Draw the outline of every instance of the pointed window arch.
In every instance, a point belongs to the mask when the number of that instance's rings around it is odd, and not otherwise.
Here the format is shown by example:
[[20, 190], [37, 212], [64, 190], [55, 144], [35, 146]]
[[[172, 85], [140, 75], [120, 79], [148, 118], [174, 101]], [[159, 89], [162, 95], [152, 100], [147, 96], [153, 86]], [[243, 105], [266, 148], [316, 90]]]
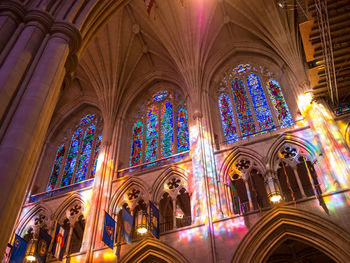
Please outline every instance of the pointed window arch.
[[184, 103], [180, 96], [174, 92], [169, 90], [164, 90], [154, 94], [141, 106], [136, 119], [132, 127], [132, 133], [130, 159], [130, 166], [138, 165], [144, 162], [153, 162], [159, 159], [168, 157], [174, 154], [184, 152], [189, 150], [189, 135], [187, 111]]
[[48, 191], [53, 190], [59, 186], [64, 187], [73, 183], [77, 183], [87, 179], [93, 178], [95, 175], [98, 156], [102, 138], [102, 119], [95, 114], [88, 114], [81, 118], [78, 125], [73, 130], [73, 134], [70, 140], [67, 141], [59, 146], [56, 155], [52, 170], [46, 190]]
[[[262, 67], [257, 68], [248, 64], [240, 64], [235, 69], [223, 79], [219, 88], [218, 105], [221, 118], [221, 123], [223, 131], [223, 136], [227, 144], [232, 143], [240, 139], [244, 139], [275, 130], [278, 128], [284, 128], [293, 125], [294, 123], [280, 86], [278, 82], [271, 77], [271, 73], [266, 74]], [[266, 83], [265, 87], [262, 83]]]

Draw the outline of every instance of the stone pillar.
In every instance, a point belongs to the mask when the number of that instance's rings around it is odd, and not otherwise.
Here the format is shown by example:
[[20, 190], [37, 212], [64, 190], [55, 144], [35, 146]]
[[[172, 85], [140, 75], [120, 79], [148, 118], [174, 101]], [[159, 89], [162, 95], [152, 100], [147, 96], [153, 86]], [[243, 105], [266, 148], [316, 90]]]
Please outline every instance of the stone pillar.
[[[248, 211], [251, 211], [249, 210], [254, 209], [253, 203], [250, 190], [249, 187], [248, 178], [250, 177], [246, 176], [248, 177], [247, 180], [244, 180], [245, 186], [247, 191], [248, 201], [249, 199], [249, 204]], [[247, 212], [246, 210], [245, 212]]]
[[16, 92], [20, 88], [20, 84], [38, 50], [42, 43], [46, 32], [47, 32], [53, 21], [52, 17], [41, 11], [36, 10], [28, 13], [25, 18], [27, 22], [13, 47], [6, 56], [6, 58], [0, 68], [0, 90], [1, 94], [0, 101], [0, 119], [4, 117], [4, 114], [9, 106]]
[[291, 167], [293, 168], [292, 169], [297, 182], [299, 188], [303, 199], [304, 198], [306, 197], [306, 196], [301, 182], [297, 171], [297, 166], [295, 165]]
[[0, 4], [0, 10], [2, 10], [0, 13], [0, 53], [11, 38], [16, 29], [18, 24], [22, 18], [24, 16], [25, 12], [24, 8], [19, 4], [15, 2], [11, 2], [3, 1]]
[[70, 248], [71, 240], [74, 227], [74, 222], [70, 222], [69, 228], [69, 232], [67, 238], [67, 242], [65, 250], [65, 252], [64, 252], [66, 256], [68, 256], [70, 251], [69, 252]]
[[8, 125], [0, 143], [0, 169], [1, 173], [0, 178], [0, 220], [2, 223], [0, 227], [1, 237], [0, 248], [0, 252], [2, 252], [7, 242], [17, 214], [24, 198], [27, 187], [34, 170], [43, 142], [47, 129], [57, 102], [64, 77], [66, 72], [65, 65], [69, 52], [69, 46], [71, 46], [71, 51], [76, 51], [80, 45], [81, 39], [79, 31], [71, 25], [63, 22], [56, 22], [51, 29], [51, 35], [49, 36], [42, 53], [30, 75], [24, 91], [20, 99], [17, 107], [10, 119]]

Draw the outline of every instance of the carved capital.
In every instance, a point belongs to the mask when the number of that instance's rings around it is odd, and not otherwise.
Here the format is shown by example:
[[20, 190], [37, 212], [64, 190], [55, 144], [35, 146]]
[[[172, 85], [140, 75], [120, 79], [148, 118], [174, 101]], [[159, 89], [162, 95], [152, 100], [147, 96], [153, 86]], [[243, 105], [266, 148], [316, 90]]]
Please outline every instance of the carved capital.
[[29, 10], [26, 14], [24, 18], [24, 22], [28, 23], [28, 24], [32, 23], [34, 24], [35, 22], [42, 26], [43, 27], [43, 31], [48, 31], [52, 25], [54, 20], [54, 19], [51, 15], [46, 12], [39, 10]]
[[82, 39], [80, 31], [73, 25], [69, 23], [62, 21], [57, 21], [52, 25], [51, 30], [51, 34], [56, 37], [60, 37], [65, 40], [66, 40], [69, 45], [71, 55], [78, 51], [81, 46], [82, 42]]
[[12, 17], [18, 23], [22, 20], [25, 15], [25, 9], [22, 5], [17, 2], [12, 1], [8, 1], [4, 0], [6, 1], [1, 1], [0, 6], [0, 15], [7, 15]]

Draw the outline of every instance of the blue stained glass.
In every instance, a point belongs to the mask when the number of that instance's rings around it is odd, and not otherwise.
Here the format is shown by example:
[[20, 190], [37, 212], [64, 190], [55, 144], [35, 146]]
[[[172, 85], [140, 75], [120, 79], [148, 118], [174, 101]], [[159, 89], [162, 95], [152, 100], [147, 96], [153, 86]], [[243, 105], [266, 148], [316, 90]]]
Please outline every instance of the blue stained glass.
[[96, 143], [95, 149], [92, 161], [93, 165], [92, 170], [91, 168], [90, 178], [94, 178], [96, 173], [96, 169], [98, 161], [98, 156], [101, 145], [102, 137], [102, 135], [99, 135], [97, 140]]
[[167, 91], [163, 91], [161, 92], [160, 92], [154, 95], [153, 98], [154, 101], [160, 101], [164, 99], [167, 95]]
[[282, 128], [287, 127], [293, 125], [293, 120], [282, 92], [281, 88], [278, 82], [272, 79], [270, 79], [267, 83], [267, 89], [270, 95], [270, 98], [275, 110], [276, 111], [278, 120]]
[[73, 175], [79, 148], [83, 135], [83, 132], [81, 128], [78, 128], [74, 134], [72, 140], [66, 163], [65, 170], [61, 184], [61, 186], [66, 186], [70, 184], [71, 182], [72, 175]]
[[246, 92], [244, 86], [244, 84], [242, 80], [238, 78], [235, 78], [232, 87], [238, 118], [241, 132], [243, 138], [247, 138], [251, 136], [248, 136], [256, 133], [256, 130], [253, 116], [251, 112], [249, 103]]
[[173, 154], [174, 147], [173, 132], [173, 109], [172, 104], [168, 101], [166, 101], [163, 105], [162, 103], [161, 112], [161, 123], [162, 127], [161, 132], [161, 157], [167, 157]]
[[91, 114], [86, 115], [84, 118], [81, 119], [80, 124], [80, 125], [84, 125], [89, 124], [93, 120], [95, 115]]
[[237, 141], [238, 139], [236, 128], [235, 126], [233, 114], [231, 101], [230, 97], [226, 94], [222, 94], [219, 99], [219, 105], [221, 117], [224, 136], [227, 143], [231, 143]]
[[154, 105], [148, 110], [147, 117], [147, 121], [146, 142], [146, 151], [145, 162], [149, 162], [153, 161], [157, 159], [158, 141], [158, 111], [157, 107]]
[[177, 133], [178, 147], [178, 151], [179, 153], [190, 150], [189, 149], [189, 137], [188, 122], [187, 111], [184, 107], [180, 107], [180, 108], [177, 113]]
[[239, 75], [247, 72], [250, 70], [250, 65], [248, 64], [242, 64], [238, 65], [235, 69], [234, 67], [233, 71], [235, 75]]
[[270, 109], [269, 109], [267, 101], [264, 92], [262, 88], [260, 78], [255, 74], [253, 73], [249, 74], [249, 75], [247, 80], [249, 92], [251, 96], [256, 115], [258, 122], [259, 127], [261, 131], [272, 129], [275, 127]]
[[130, 166], [140, 164], [141, 160], [142, 146], [143, 126], [143, 124], [141, 120], [139, 120], [134, 124], [133, 128], [132, 139], [132, 144], [130, 160]]
[[93, 123], [89, 125], [89, 126], [85, 132], [85, 134], [83, 143], [79, 160], [78, 168], [75, 177], [74, 183], [80, 182], [81, 181], [85, 179], [87, 171], [92, 149], [95, 130], [95, 124]]
[[49, 181], [49, 183], [47, 187], [47, 191], [53, 190], [55, 188], [56, 184], [59, 174], [62, 164], [66, 148], [64, 144], [62, 144], [59, 148], [57, 152], [54, 165], [52, 169], [51, 175]]

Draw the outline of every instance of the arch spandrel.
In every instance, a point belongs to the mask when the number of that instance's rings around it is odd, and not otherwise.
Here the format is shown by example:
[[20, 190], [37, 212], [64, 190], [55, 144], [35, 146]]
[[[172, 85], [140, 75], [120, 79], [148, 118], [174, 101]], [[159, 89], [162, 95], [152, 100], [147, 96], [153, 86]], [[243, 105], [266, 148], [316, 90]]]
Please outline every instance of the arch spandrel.
[[350, 257], [350, 234], [346, 231], [332, 222], [317, 215], [304, 210], [288, 207], [276, 207], [260, 219], [250, 230], [245, 236], [239, 245], [231, 261], [233, 263], [242, 262], [246, 263], [265, 262], [266, 258], [271, 250], [287, 239], [292, 239], [307, 243], [321, 251], [336, 262], [342, 263], [346, 263]]

